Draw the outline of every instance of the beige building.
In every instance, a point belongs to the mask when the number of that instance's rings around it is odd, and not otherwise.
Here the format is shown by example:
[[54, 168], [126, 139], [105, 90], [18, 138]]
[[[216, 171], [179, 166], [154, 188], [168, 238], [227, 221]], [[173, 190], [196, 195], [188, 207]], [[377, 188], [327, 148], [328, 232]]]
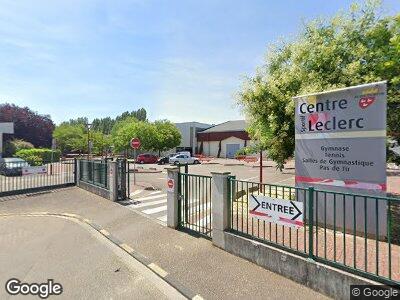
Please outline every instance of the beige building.
[[236, 120], [232, 121], [228, 121], [214, 126], [201, 132], [197, 133], [197, 145], [198, 153], [208, 156], [226, 158], [234, 158], [237, 151], [244, 147], [248, 146], [251, 142], [250, 138], [246, 130], [247, 125], [245, 120]]

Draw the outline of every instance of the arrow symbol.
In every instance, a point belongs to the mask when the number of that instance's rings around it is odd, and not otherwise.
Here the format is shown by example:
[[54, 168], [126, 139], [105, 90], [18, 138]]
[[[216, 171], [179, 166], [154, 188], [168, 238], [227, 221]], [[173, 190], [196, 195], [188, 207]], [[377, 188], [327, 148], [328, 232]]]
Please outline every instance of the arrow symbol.
[[257, 205], [254, 209], [253, 207], [253, 211], [256, 211], [259, 206], [260, 208], [260, 202], [256, 199], [257, 198], [253, 195], [250, 196], [256, 201]]
[[297, 215], [296, 215], [290, 220], [296, 220], [302, 213], [299, 209], [294, 203], [293, 201], [290, 201], [292, 205], [297, 211], [298, 212]]

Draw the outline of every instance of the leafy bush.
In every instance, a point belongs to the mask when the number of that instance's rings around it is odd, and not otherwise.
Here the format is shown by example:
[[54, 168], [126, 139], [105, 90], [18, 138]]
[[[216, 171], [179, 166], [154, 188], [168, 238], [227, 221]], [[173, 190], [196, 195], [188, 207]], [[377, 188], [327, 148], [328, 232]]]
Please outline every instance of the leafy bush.
[[32, 156], [26, 156], [28, 157], [24, 158], [28, 163], [29, 165], [34, 166], [39, 166], [43, 165], [43, 160], [40, 156], [34, 155], [30, 155]]
[[235, 157], [242, 155], [249, 155], [254, 154], [260, 151], [258, 149], [256, 146], [248, 146], [240, 149], [236, 152]]
[[12, 156], [18, 151], [24, 149], [33, 149], [34, 147], [35, 146], [31, 143], [20, 139], [9, 140], [5, 145], [5, 152], [6, 156]]
[[[54, 150], [41, 148], [39, 149], [22, 149], [15, 153], [15, 156], [23, 159], [27, 161], [29, 164], [34, 165], [40, 165], [44, 163], [48, 163], [52, 161], [57, 163], [60, 159], [61, 154], [60, 150]], [[52, 157], [52, 151], [53, 153], [53, 160]]]

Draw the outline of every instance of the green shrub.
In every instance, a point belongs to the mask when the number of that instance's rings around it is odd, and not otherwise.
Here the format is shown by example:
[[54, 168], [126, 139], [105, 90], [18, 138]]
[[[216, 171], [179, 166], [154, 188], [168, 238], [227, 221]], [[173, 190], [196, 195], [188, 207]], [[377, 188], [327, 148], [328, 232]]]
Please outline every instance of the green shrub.
[[39, 166], [43, 165], [43, 160], [40, 156], [34, 155], [30, 155], [32, 156], [26, 156], [28, 157], [24, 158], [28, 163], [29, 165], [34, 166]]
[[[39, 149], [23, 149], [16, 152], [14, 156], [21, 158], [25, 160], [32, 165], [40, 165], [44, 163], [54, 162], [58, 162], [60, 159], [61, 154], [60, 150], [54, 150], [41, 148]], [[52, 152], [53, 154], [53, 159], [52, 156]]]
[[15, 139], [8, 141], [5, 145], [5, 149], [4, 151], [6, 156], [12, 156], [17, 152], [20, 150], [25, 149], [33, 149], [34, 147], [34, 145], [29, 142], [25, 141], [21, 139]]

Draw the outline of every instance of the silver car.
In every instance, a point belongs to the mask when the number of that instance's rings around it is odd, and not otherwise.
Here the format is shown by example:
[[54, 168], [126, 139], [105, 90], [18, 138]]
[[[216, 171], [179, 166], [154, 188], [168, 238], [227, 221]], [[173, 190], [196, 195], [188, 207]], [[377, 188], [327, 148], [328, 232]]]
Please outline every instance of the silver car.
[[170, 158], [169, 161], [170, 163], [175, 165], [184, 164], [200, 164], [200, 162], [198, 158], [183, 154], [179, 154], [175, 156]]

